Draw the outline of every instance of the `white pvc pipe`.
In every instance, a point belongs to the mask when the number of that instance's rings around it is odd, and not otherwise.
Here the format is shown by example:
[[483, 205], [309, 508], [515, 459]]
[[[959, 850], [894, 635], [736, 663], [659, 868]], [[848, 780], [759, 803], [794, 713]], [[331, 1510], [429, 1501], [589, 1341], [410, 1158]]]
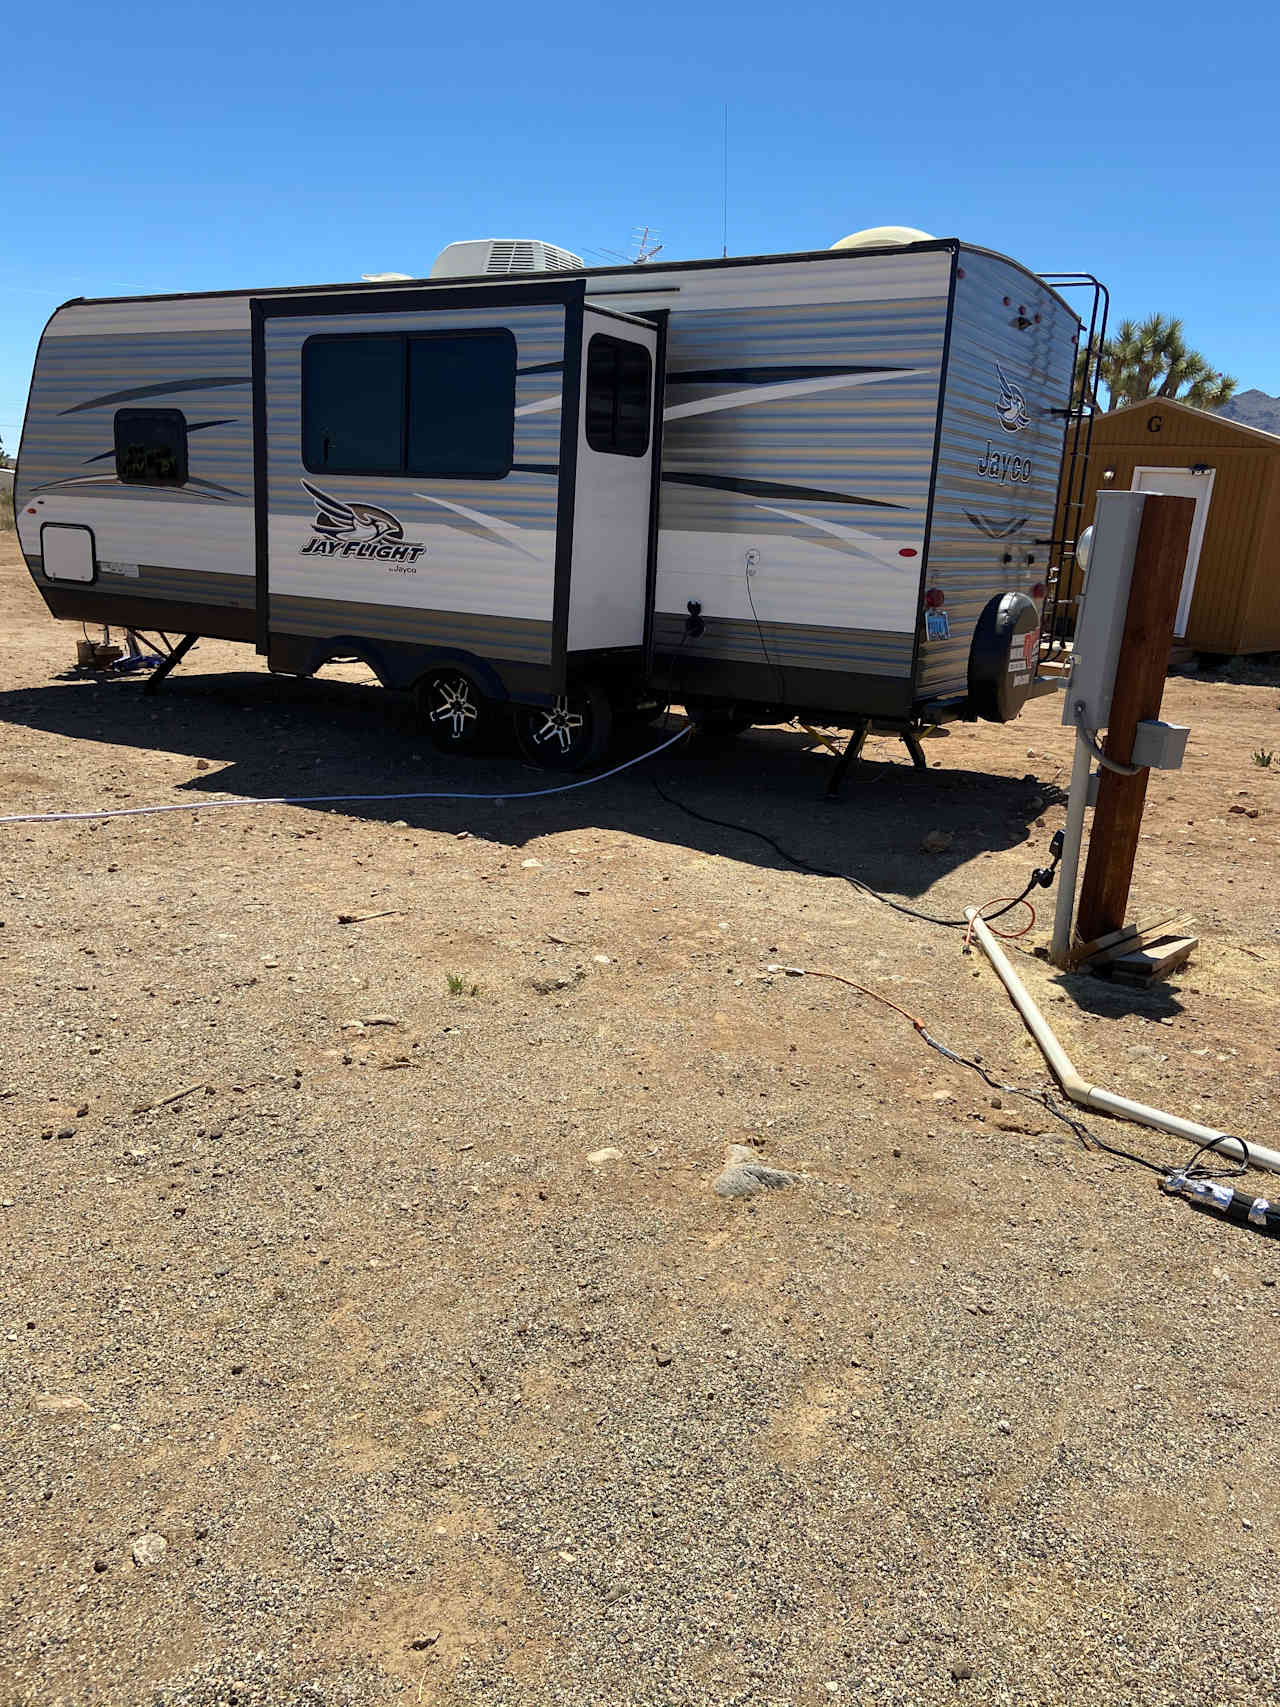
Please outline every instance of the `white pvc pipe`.
[[976, 908], [966, 908], [966, 917], [989, 960], [1036, 1041], [1066, 1096], [1075, 1104], [1158, 1129], [1198, 1145], [1211, 1145], [1219, 1153], [1246, 1160], [1257, 1167], [1280, 1173], [1280, 1152], [1251, 1142], [1246, 1146], [1237, 1138], [1088, 1084], [1077, 1071]]
[[1057, 966], [1066, 966], [1069, 957], [1079, 861], [1091, 774], [1092, 755], [1081, 731], [1077, 728], [1062, 855], [1058, 879], [1058, 888], [1050, 957]]

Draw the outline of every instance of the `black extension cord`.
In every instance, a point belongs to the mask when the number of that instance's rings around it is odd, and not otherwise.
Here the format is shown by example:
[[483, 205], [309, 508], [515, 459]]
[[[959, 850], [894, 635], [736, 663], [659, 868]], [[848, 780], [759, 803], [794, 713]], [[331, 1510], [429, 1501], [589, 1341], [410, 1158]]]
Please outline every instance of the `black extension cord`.
[[[768, 833], [751, 826], [719, 818], [701, 811], [667, 792], [655, 774], [649, 773], [653, 786], [663, 800], [698, 821], [751, 836], [763, 842], [797, 869], [810, 874], [846, 882], [859, 892], [899, 913], [939, 927], [968, 929], [968, 918], [948, 919], [926, 913], [876, 890], [861, 880], [846, 873], [818, 865], [791, 852]], [[1036, 887], [1050, 888], [1063, 850], [1064, 838], [1059, 830], [1050, 842], [1051, 865], [1034, 869], [1022, 892], [995, 911], [982, 917], [989, 922], [1003, 916], [1024, 901]]]
[[[1243, 1174], [1248, 1168], [1248, 1145], [1239, 1138], [1245, 1157], [1229, 1169], [1210, 1171], [1199, 1164], [1199, 1157], [1215, 1146], [1204, 1144], [1183, 1166], [1159, 1163], [1107, 1141], [1058, 1103], [1050, 1089], [1033, 1090], [1000, 1081], [977, 1059], [964, 1056], [940, 1041], [917, 1021], [916, 1028], [925, 1043], [944, 1058], [977, 1074], [991, 1090], [1029, 1100], [1070, 1129], [1085, 1149], [1095, 1149], [1154, 1174], [1162, 1190], [1185, 1198], [1197, 1207], [1218, 1211], [1230, 1222], [1280, 1236], [1280, 1204], [1241, 1192], [1220, 1182]], [[944, 919], [923, 912], [883, 894], [851, 875], [815, 864], [791, 852], [766, 831], [704, 812], [670, 794], [652, 772], [649, 778], [662, 800], [698, 821], [756, 838], [801, 872], [848, 882], [855, 890], [906, 916], [941, 927], [968, 929], [969, 919]], [[1051, 887], [1065, 846], [1061, 829], [1050, 840], [1051, 864], [1035, 869], [1020, 894], [985, 919], [994, 920], [1016, 907], [1037, 887]]]

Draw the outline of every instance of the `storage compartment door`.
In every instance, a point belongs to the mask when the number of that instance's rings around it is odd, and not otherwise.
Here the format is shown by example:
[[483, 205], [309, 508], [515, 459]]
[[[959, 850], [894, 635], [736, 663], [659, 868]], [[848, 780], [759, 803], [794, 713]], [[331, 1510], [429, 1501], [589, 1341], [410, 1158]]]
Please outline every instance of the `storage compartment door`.
[[52, 580], [88, 583], [94, 581], [96, 569], [94, 535], [87, 526], [75, 524], [45, 524], [40, 529], [40, 542], [45, 576]]
[[656, 537], [654, 471], [660, 443], [660, 331], [648, 323], [589, 309], [584, 312], [567, 636], [568, 659], [599, 651], [644, 650], [648, 629], [647, 618], [652, 602], [653, 558]]

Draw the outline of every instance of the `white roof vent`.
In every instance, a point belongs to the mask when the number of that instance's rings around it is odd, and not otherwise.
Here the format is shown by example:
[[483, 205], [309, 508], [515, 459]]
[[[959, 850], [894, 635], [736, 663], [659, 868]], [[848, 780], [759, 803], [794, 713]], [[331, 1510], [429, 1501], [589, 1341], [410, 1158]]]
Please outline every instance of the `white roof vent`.
[[540, 240], [524, 239], [486, 239], [451, 243], [438, 256], [431, 270], [430, 278], [494, 276], [518, 276], [536, 273], [578, 271], [585, 267], [582, 258], [563, 248]]
[[900, 246], [932, 240], [930, 234], [917, 228], [895, 225], [888, 225], [861, 230], [839, 240], [830, 247], [834, 250], [853, 250]]

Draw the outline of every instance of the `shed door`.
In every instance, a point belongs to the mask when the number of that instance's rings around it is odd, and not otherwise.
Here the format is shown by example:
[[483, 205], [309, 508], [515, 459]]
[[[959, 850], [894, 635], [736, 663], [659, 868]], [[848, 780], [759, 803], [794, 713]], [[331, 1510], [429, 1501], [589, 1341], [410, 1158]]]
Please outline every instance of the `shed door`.
[[658, 433], [656, 402], [661, 395], [659, 333], [652, 325], [589, 308], [584, 313], [567, 644], [568, 656], [602, 650], [641, 649], [645, 643], [652, 576], [651, 512]]
[[1209, 507], [1215, 471], [1210, 469], [1202, 473], [1194, 473], [1188, 470], [1148, 467], [1139, 467], [1134, 470], [1131, 490], [1169, 495], [1190, 496], [1196, 501], [1196, 508], [1175, 622], [1175, 636], [1185, 638]]

